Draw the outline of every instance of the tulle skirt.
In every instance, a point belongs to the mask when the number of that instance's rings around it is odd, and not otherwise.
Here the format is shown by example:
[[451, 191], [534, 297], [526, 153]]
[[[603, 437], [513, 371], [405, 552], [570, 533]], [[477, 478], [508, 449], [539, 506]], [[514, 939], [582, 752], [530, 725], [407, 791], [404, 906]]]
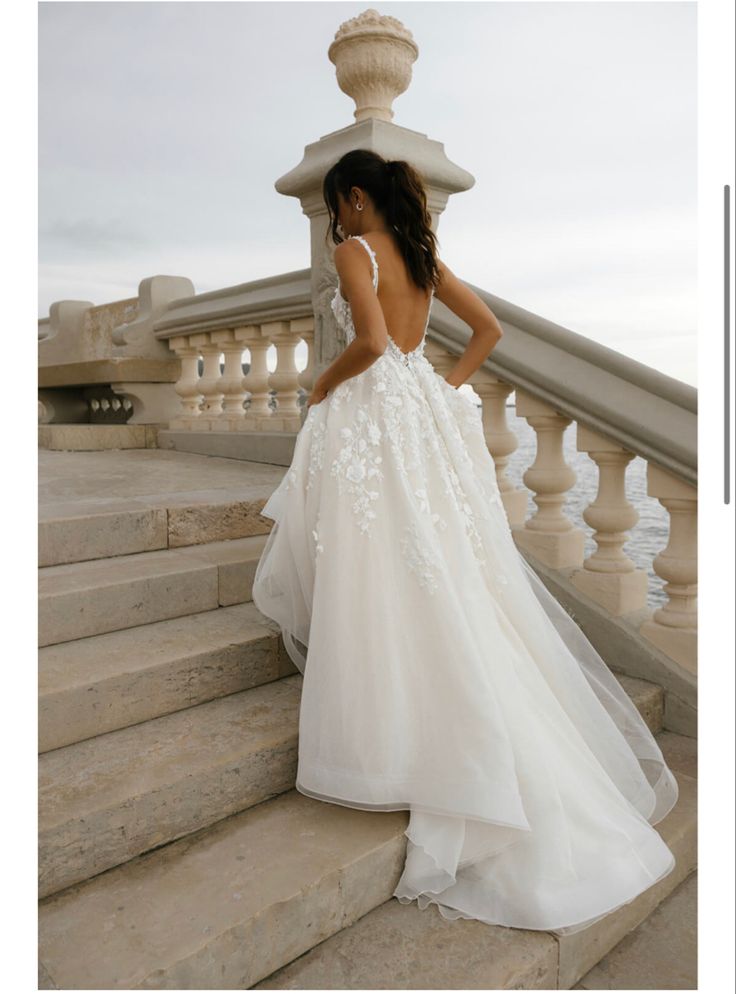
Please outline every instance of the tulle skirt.
[[423, 356], [404, 366], [386, 356], [311, 407], [298, 435], [292, 463], [261, 513], [274, 521], [256, 571], [252, 597], [259, 610], [279, 623], [287, 650], [303, 676], [296, 789], [309, 797], [367, 810], [409, 810], [406, 862], [394, 893], [400, 902], [435, 903], [443, 916], [563, 934], [579, 930], [635, 898], [674, 869], [675, 858], [654, 827], [677, 802], [678, 785], [645, 721], [587, 637], [550, 593], [517, 549], [503, 508], [478, 409], [437, 374]]

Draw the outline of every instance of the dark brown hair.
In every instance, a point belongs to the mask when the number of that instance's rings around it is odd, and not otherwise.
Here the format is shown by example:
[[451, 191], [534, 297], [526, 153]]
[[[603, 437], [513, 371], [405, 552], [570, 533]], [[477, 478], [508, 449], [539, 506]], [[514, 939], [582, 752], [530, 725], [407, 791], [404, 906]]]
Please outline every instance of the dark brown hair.
[[440, 275], [436, 259], [437, 239], [431, 227], [431, 215], [428, 210], [426, 193], [421, 175], [405, 160], [387, 160], [371, 150], [358, 149], [347, 152], [328, 170], [323, 181], [323, 194], [330, 218], [330, 227], [333, 243], [338, 244], [343, 240], [337, 231], [338, 221], [338, 192], [348, 201], [351, 187], [357, 186], [370, 196], [376, 209], [394, 231], [398, 245], [413, 281], [421, 288], [438, 285]]

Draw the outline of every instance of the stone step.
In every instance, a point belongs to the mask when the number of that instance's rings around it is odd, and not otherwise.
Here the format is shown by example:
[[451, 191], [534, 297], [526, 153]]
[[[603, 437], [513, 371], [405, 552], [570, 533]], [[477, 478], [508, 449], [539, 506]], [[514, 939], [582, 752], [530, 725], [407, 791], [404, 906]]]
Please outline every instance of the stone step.
[[[251, 601], [240, 604], [43, 647], [39, 651], [39, 752], [42, 753], [268, 682], [298, 672], [283, 646], [278, 625], [260, 613]], [[658, 685], [623, 675], [617, 676], [654, 733], [661, 731], [663, 715], [663, 691]]]
[[297, 765], [298, 711], [302, 678], [299, 674], [45, 753], [39, 759], [39, 894], [45, 896], [80, 881], [294, 787]]
[[265, 683], [298, 672], [285, 650], [276, 623], [262, 615], [251, 601], [231, 606], [44, 647], [39, 650], [39, 752], [46, 752]]
[[[250, 987], [308, 989], [430, 988], [435, 989], [569, 988], [694, 868], [696, 856], [696, 780], [681, 771], [679, 804], [656, 827], [676, 855], [678, 867], [655, 887], [589, 930], [558, 940], [549, 934], [490, 926], [466, 920], [444, 921], [433, 906], [422, 911], [391, 898], [405, 859], [407, 811], [369, 812], [318, 801], [292, 790], [41, 901], [39, 912], [40, 966], [47, 985], [63, 989], [246, 989]], [[680, 737], [664, 732], [660, 740], [668, 755], [692, 758]]]
[[255, 570], [268, 535], [253, 536], [182, 548], [139, 553], [77, 563], [44, 567], [39, 570], [39, 597], [38, 618], [39, 646], [46, 646], [192, 614], [250, 600]]
[[688, 878], [677, 886], [642, 923], [630, 932], [597, 964], [574, 985], [573, 990], [698, 990], [698, 908], [697, 871], [693, 871]]
[[663, 688], [659, 685], [646, 680], [632, 677], [620, 673], [614, 672], [616, 678], [633, 702], [644, 719], [651, 732], [656, 735], [663, 729], [665, 697]]
[[671, 812], [656, 828], [675, 854], [677, 865], [671, 874], [627, 905], [579, 933], [563, 937], [535, 930], [518, 930], [467, 920], [447, 921], [432, 905], [421, 911], [416, 904], [404, 906], [393, 898], [255, 985], [255, 989], [516, 989], [569, 989], [628, 933], [647, 917], [693, 870], [697, 861], [697, 816], [696, 743], [693, 739], [667, 732], [658, 736], [659, 744], [680, 785], [680, 798]]
[[180, 493], [167, 493], [123, 500], [117, 499], [91, 498], [84, 500], [46, 502], [39, 509], [38, 544], [38, 565], [42, 567], [128, 555], [141, 552], [180, 547], [266, 534], [271, 528], [271, 520], [260, 517], [260, 512], [274, 486], [256, 480], [238, 493], [220, 488]]
[[[155, 846], [174, 839], [295, 785], [301, 673], [277, 681], [49, 751], [40, 756], [39, 870], [41, 895], [47, 895], [118, 864]], [[659, 688], [640, 680], [621, 678], [635, 703], [650, 721], [657, 712], [651, 706], [652, 696]]]

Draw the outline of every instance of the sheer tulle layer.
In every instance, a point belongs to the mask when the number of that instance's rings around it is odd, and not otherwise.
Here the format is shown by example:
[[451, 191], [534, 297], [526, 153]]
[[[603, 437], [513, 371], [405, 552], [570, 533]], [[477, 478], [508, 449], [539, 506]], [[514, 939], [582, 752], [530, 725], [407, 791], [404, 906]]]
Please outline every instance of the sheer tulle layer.
[[297, 439], [291, 467], [261, 513], [275, 520], [254, 579], [253, 600], [260, 611], [280, 623], [288, 653], [304, 675], [300, 715], [297, 790], [322, 800], [370, 810], [408, 810], [407, 861], [395, 893], [399, 900], [436, 903], [444, 917], [468, 917], [515, 927], [574, 931], [628, 902], [674, 868], [674, 857], [653, 827], [677, 802], [678, 786], [645, 722], [599, 654], [518, 552], [503, 509], [478, 410], [419, 357], [405, 365], [385, 356], [311, 408]]

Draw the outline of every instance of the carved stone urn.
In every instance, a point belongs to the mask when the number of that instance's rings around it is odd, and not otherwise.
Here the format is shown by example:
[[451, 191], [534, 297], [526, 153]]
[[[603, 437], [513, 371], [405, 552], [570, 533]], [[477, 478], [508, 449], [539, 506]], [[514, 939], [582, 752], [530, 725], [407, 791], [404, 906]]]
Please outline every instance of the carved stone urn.
[[340, 89], [354, 100], [356, 105], [354, 116], [357, 122], [370, 118], [391, 121], [394, 116], [392, 105], [394, 99], [409, 88], [413, 66], [419, 51], [410, 31], [394, 17], [380, 14], [371, 8], [340, 25], [328, 50], [328, 56], [336, 67], [336, 77]]

